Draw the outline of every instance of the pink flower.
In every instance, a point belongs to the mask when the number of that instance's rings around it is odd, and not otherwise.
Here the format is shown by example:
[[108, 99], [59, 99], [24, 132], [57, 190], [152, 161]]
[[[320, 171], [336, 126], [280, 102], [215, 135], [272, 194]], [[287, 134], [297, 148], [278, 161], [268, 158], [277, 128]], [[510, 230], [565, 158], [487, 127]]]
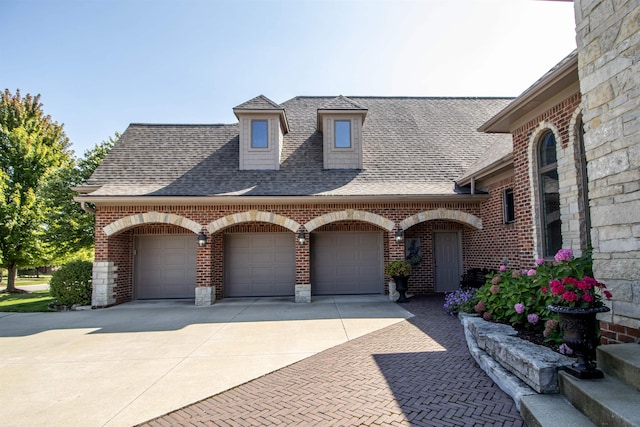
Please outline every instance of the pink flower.
[[583, 280], [581, 281], [579, 281], [576, 286], [577, 288], [583, 291], [587, 291], [591, 289], [592, 289], [592, 285]]
[[528, 322], [531, 324], [536, 324], [539, 320], [539, 316], [536, 314], [529, 314], [527, 317]]
[[532, 276], [536, 275], [536, 271], [535, 269], [532, 269], [528, 270], [527, 274], [528, 276]]
[[566, 261], [571, 261], [573, 254], [571, 249], [560, 249], [555, 256], [555, 261], [559, 262]]
[[482, 316], [484, 320], [489, 321], [493, 318], [492, 317], [491, 313], [487, 312], [484, 312]]
[[483, 301], [479, 301], [474, 308], [474, 309], [477, 313], [481, 313], [486, 311], [486, 306], [484, 302]]
[[499, 284], [501, 281], [501, 277], [499, 276], [494, 276], [491, 281], [492, 284], [495, 285]]
[[507, 268], [506, 265], [500, 265], [499, 267], [499, 271], [504, 272], [502, 271], [506, 271]]
[[582, 294], [582, 300], [588, 303], [590, 303], [594, 301], [594, 296], [591, 294], [586, 293], [588, 294]]
[[545, 295], [548, 293], [549, 289], [545, 286], [544, 285], [541, 289], [542, 294]]
[[572, 302], [577, 301], [578, 299], [577, 295], [573, 292], [571, 291], [567, 291], [562, 294], [562, 298], [567, 301]]
[[522, 303], [518, 303], [514, 305], [514, 308], [517, 313], [520, 314], [524, 313], [525, 309], [525, 307]]
[[535, 262], [538, 266], [544, 264], [545, 262], [545, 260], [543, 259], [537, 259]]
[[605, 297], [608, 299], [611, 299], [612, 297], [612, 293], [610, 291], [606, 290], [603, 291]]
[[498, 285], [493, 285], [489, 288], [489, 292], [493, 295], [495, 295], [499, 293], [500, 291], [500, 286]]

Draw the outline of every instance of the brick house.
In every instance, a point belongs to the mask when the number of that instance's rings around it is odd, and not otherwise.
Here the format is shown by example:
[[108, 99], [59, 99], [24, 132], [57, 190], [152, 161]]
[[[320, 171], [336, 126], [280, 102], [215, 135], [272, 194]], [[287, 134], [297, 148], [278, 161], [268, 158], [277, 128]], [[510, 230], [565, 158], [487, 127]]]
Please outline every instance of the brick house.
[[486, 98], [450, 98], [296, 97], [279, 105], [261, 95], [233, 109], [239, 123], [228, 125], [158, 125], [132, 124], [87, 183], [78, 189], [78, 201], [95, 205], [96, 227], [93, 305], [100, 307], [143, 298], [195, 298], [198, 305], [207, 305], [220, 298], [250, 296], [290, 296], [301, 302], [310, 302], [313, 295], [385, 293], [389, 278], [384, 278], [383, 263], [410, 255], [415, 263], [409, 286], [412, 293], [446, 292], [457, 288], [463, 271], [473, 267], [493, 266], [510, 253], [507, 241], [488, 247], [513, 228], [487, 202], [490, 195], [460, 187], [455, 181], [490, 145], [510, 143], [511, 136], [478, 132], [477, 127], [508, 105], [510, 99]]

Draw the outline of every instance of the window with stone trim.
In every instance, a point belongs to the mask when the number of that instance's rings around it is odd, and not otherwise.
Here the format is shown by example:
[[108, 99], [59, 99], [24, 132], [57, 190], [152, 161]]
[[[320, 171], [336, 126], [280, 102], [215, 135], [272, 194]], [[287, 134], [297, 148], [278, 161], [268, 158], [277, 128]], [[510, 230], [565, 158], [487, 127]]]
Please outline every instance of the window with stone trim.
[[548, 131], [542, 135], [539, 141], [538, 150], [538, 186], [540, 206], [540, 223], [543, 255], [545, 258], [552, 257], [562, 248], [562, 242], [560, 210], [559, 180], [557, 166], [556, 139], [553, 131]]

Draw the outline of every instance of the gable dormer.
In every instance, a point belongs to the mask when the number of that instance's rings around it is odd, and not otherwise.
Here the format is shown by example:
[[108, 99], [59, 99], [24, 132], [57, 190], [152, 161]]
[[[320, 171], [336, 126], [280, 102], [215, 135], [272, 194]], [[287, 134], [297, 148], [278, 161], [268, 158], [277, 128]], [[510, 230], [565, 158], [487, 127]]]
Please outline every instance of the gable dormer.
[[323, 160], [325, 169], [362, 169], [363, 157], [362, 128], [368, 110], [346, 97], [339, 95], [317, 110], [317, 125], [319, 130], [323, 135]]
[[239, 170], [279, 170], [280, 165], [284, 134], [288, 133], [289, 129], [285, 112], [283, 107], [261, 95], [234, 108], [233, 111], [239, 121]]

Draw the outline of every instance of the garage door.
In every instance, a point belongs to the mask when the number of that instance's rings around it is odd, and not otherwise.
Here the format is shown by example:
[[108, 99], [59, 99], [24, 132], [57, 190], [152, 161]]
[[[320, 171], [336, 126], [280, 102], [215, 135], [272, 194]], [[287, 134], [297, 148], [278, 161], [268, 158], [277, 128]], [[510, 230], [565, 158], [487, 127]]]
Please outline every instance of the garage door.
[[135, 286], [137, 299], [176, 298], [194, 298], [196, 282], [196, 256], [197, 246], [195, 237], [191, 234], [185, 235], [161, 236], [138, 236], [136, 244], [136, 281]]
[[360, 294], [383, 293], [384, 287], [382, 233], [376, 232], [325, 232], [323, 233], [314, 233], [311, 238], [311, 256], [312, 292], [317, 295]]
[[295, 237], [293, 233], [235, 233], [225, 235], [225, 297], [268, 296], [290, 296], [295, 294]]

